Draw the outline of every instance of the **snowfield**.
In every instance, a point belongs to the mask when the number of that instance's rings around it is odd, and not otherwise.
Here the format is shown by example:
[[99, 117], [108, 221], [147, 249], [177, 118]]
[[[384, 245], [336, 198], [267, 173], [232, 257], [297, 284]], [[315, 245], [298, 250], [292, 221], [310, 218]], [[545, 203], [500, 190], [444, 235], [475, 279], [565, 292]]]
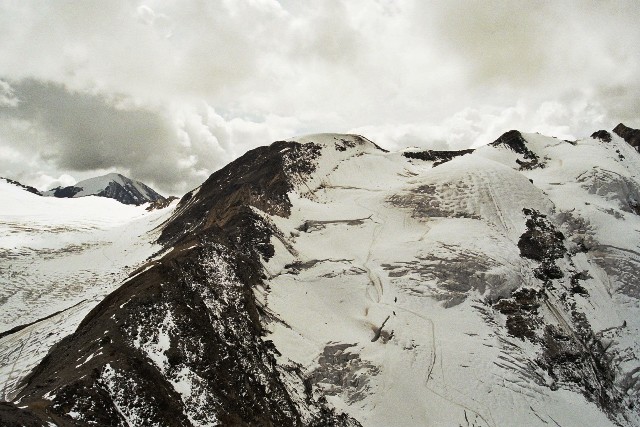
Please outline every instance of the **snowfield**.
[[[640, 268], [640, 216], [629, 208], [638, 198], [640, 156], [619, 137], [607, 144], [593, 138], [571, 143], [534, 134], [524, 136], [528, 146], [545, 164], [543, 168], [521, 169], [516, 161], [519, 154], [504, 146], [487, 146], [433, 168], [433, 162], [410, 160], [397, 153], [387, 153], [344, 136], [327, 134], [306, 137], [298, 142], [312, 142], [323, 146], [315, 174], [289, 195], [293, 205], [291, 217], [270, 216], [282, 234], [272, 239], [277, 254], [265, 264], [269, 286], [256, 292], [268, 315], [269, 337], [281, 354], [280, 363], [301, 365], [330, 403], [367, 426], [473, 426], [539, 425], [578, 426], [639, 425], [640, 419], [632, 413], [608, 417], [593, 399], [541, 365], [543, 349], [539, 342], [513, 336], [504, 328], [507, 316], [491, 308], [492, 302], [508, 298], [519, 288], [545, 289], [545, 301], [536, 312], [543, 323], [557, 327], [567, 335], [575, 334], [576, 324], [563, 299], [568, 298], [589, 321], [596, 336], [606, 338], [617, 376], [637, 385], [640, 327], [637, 275]], [[566, 235], [568, 250], [576, 252], [557, 261], [563, 271], [588, 271], [582, 285], [589, 294], [567, 297], [568, 276], [546, 287], [533, 271], [539, 262], [520, 256], [519, 239], [527, 229], [525, 207], [547, 216]], [[354, 144], [346, 152], [336, 148], [346, 140]], [[574, 251], [579, 242], [586, 242], [591, 251]], [[616, 260], [625, 259], [629, 271], [619, 270]], [[630, 396], [637, 396], [638, 385], [623, 391]], [[602, 177], [617, 176], [622, 186]]]
[[145, 208], [125, 205], [111, 199], [91, 196], [77, 199], [57, 199], [35, 195], [0, 179], [0, 272], [0, 390], [0, 400], [11, 400], [17, 393], [16, 385], [47, 353], [54, 344], [73, 331], [92, 308], [119, 285], [135, 268], [161, 249], [155, 242], [158, 232], [156, 228], [170, 215], [172, 208], [149, 212]]

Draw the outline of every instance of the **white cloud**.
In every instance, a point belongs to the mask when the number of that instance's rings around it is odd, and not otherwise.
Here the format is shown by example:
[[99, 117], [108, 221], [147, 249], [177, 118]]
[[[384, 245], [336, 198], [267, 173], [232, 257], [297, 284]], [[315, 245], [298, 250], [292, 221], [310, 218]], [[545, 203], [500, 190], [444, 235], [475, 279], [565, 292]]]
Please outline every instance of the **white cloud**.
[[34, 181], [33, 186], [39, 189], [44, 190], [53, 188], [58, 187], [65, 187], [75, 185], [78, 181], [73, 177], [67, 174], [63, 174], [56, 178], [43, 173], [36, 175]]
[[17, 106], [19, 101], [15, 94], [13, 89], [10, 84], [5, 81], [0, 80], [0, 106], [5, 107], [13, 107]]
[[[412, 145], [462, 148], [493, 140], [506, 130], [540, 131], [563, 137], [582, 136], [600, 128], [611, 128], [621, 121], [640, 128], [640, 57], [636, 52], [640, 39], [640, 10], [634, 1], [490, 2], [447, 1], [438, 3], [415, 0], [329, 0], [315, 3], [284, 0], [159, 1], [95, 0], [77, 2], [25, 0], [0, 4], [0, 106], [6, 115], [0, 142], [21, 153], [23, 166], [13, 164], [5, 170], [25, 175], [34, 166], [50, 176], [90, 173], [90, 169], [114, 168], [152, 182], [166, 191], [178, 192], [198, 184], [207, 174], [255, 146], [300, 133], [356, 130], [390, 148]], [[41, 122], [19, 92], [25, 81], [37, 81], [64, 89], [68, 103], [39, 102], [62, 110], [44, 115], [52, 120]], [[96, 150], [99, 138], [87, 145], [81, 138], [103, 133], [114, 139], [108, 143], [114, 150]], [[120, 124], [128, 123], [136, 137], [127, 138], [104, 124], [111, 119]], [[79, 103], [84, 97], [104, 115], [88, 121]], [[73, 131], [74, 116], [86, 122], [84, 133]]]

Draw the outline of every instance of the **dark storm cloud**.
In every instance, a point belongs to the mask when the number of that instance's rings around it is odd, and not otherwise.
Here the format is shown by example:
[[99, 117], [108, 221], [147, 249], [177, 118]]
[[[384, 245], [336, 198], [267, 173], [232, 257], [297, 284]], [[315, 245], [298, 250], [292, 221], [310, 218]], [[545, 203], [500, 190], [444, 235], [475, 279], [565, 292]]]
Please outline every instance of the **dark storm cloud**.
[[71, 92], [61, 85], [30, 80], [12, 83], [13, 92], [18, 101], [17, 105], [0, 107], [0, 118], [15, 118], [30, 122], [50, 135], [49, 147], [41, 147], [61, 167], [79, 171], [115, 167], [131, 168], [154, 157], [155, 153], [170, 144], [172, 137], [170, 130], [161, 116], [154, 112], [142, 109], [116, 107], [114, 101], [109, 101], [103, 97], [77, 92]]
[[[164, 185], [177, 178], [174, 173], [176, 168], [167, 152], [172, 153], [175, 136], [164, 118], [158, 112], [127, 106], [118, 106], [118, 98], [109, 100], [101, 96], [69, 91], [63, 85], [33, 80], [26, 80], [18, 82], [9, 82], [17, 101], [16, 105], [0, 106], [0, 117], [4, 120], [18, 120], [46, 135], [45, 139], [32, 138], [24, 134], [22, 145], [38, 152], [43, 159], [53, 162], [62, 170], [81, 171], [115, 168], [134, 172], [138, 177]], [[144, 166], [154, 165], [152, 170]]]
[[409, 145], [462, 148], [489, 142], [508, 129], [545, 133], [565, 138], [581, 137], [601, 128], [610, 129], [620, 121], [639, 128], [640, 58], [636, 51], [640, 43], [640, 8], [631, 0], [502, 1], [338, 0], [303, 2], [294, 0], [146, 1], [115, 0], [74, 2], [24, 0], [0, 3], [0, 82], [0, 167], [26, 174], [35, 168], [45, 182], [62, 174], [116, 168], [178, 192], [199, 184], [207, 175], [250, 148], [301, 133], [326, 131], [363, 133], [390, 150]]
[[267, 117], [259, 123], [240, 119], [227, 120], [206, 104], [177, 112], [136, 106], [130, 98], [123, 96], [107, 96], [71, 90], [60, 84], [27, 79], [15, 82], [1, 81], [6, 99], [0, 105], [0, 164], [4, 175], [42, 185], [56, 185], [61, 181], [53, 176], [38, 180], [38, 175], [65, 172], [85, 177], [110, 170], [115, 170], [154, 186], [159, 190], [171, 194], [180, 194], [200, 184], [210, 173], [252, 147], [250, 142], [256, 140], [264, 142], [277, 139], [273, 129], [291, 129], [286, 121]]

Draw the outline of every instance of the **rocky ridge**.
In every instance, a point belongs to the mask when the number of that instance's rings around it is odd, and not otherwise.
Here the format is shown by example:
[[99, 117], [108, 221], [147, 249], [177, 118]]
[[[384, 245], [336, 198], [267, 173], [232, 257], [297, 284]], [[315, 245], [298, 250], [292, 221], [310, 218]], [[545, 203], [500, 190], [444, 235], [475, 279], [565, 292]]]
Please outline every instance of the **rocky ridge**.
[[263, 330], [252, 290], [262, 279], [260, 259], [274, 252], [269, 241], [275, 229], [252, 209], [259, 208], [285, 215], [288, 208], [287, 192], [292, 188], [292, 182], [313, 171], [318, 147], [290, 142], [281, 142], [254, 150], [214, 174], [199, 188], [183, 197], [173, 216], [164, 227], [161, 239], [171, 251], [141, 270], [91, 312], [73, 335], [62, 341], [28, 378], [17, 400], [31, 409], [23, 411], [26, 422], [35, 418], [62, 426], [91, 423], [102, 425], [290, 425], [358, 425], [357, 421], [336, 413], [304, 391], [304, 378], [298, 368], [277, 366], [275, 359], [277, 350], [262, 340]]

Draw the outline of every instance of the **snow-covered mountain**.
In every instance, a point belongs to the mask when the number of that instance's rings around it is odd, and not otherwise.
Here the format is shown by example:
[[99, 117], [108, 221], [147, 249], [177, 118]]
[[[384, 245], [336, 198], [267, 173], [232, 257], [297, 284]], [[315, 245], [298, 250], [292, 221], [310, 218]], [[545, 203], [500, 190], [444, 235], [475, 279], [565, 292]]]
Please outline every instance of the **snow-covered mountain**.
[[92, 178], [81, 181], [72, 186], [54, 188], [43, 193], [44, 196], [48, 196], [62, 198], [73, 198], [93, 195], [103, 197], [114, 199], [124, 204], [135, 205], [140, 205], [149, 202], [161, 201], [165, 198], [140, 181], [133, 180], [117, 173], [111, 173], [106, 175]]
[[[151, 234], [141, 240], [147, 254], [156, 253], [122, 282], [99, 280], [117, 288], [91, 310], [72, 333], [58, 343], [30, 374], [6, 367], [20, 363], [26, 328], [0, 333], [0, 346], [16, 349], [1, 365], [6, 403], [0, 405], [0, 419], [7, 424], [174, 426], [242, 425], [369, 426], [635, 426], [640, 425], [640, 155], [632, 143], [633, 129], [617, 126], [615, 132], [597, 131], [592, 137], [572, 142], [513, 130], [480, 149], [458, 152], [432, 151], [389, 153], [360, 135], [320, 134], [279, 142], [252, 150], [217, 172], [173, 207], [145, 214], [138, 230], [150, 230], [161, 221], [158, 249], [150, 252]], [[44, 266], [22, 282], [25, 306], [40, 275], [54, 268]], [[7, 264], [22, 262], [38, 265], [24, 243]], [[27, 217], [6, 235], [30, 233]], [[63, 273], [74, 276], [83, 268], [70, 266]], [[97, 284], [87, 284], [83, 292], [93, 292]]]

